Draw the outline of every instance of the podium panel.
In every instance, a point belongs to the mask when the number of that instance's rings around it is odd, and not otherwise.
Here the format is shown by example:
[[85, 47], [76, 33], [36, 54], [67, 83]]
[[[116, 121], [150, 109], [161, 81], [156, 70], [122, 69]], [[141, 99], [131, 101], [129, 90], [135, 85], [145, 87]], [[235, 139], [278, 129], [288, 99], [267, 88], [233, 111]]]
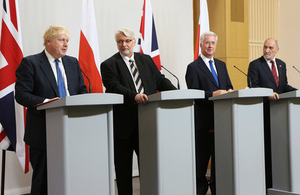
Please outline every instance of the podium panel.
[[48, 195], [54, 195], [58, 194], [63, 195], [73, 195], [92, 194], [115, 195], [114, 178], [113, 153], [113, 115], [112, 104], [117, 104], [122, 103], [123, 99], [122, 95], [112, 94], [82, 94], [84, 95], [69, 96], [42, 106], [37, 109], [46, 109], [47, 149], [48, 183]]
[[265, 182], [264, 139], [263, 114], [263, 97], [272, 95], [273, 91], [271, 89], [259, 88], [253, 88], [236, 91], [210, 98], [210, 100], [214, 100], [215, 134], [215, 155], [216, 177], [216, 193], [219, 195], [266, 195]]
[[281, 94], [280, 95], [280, 99], [275, 102], [271, 102], [270, 106], [271, 120], [271, 135], [272, 157], [272, 165], [273, 187], [272, 189], [268, 189], [268, 194], [275, 195], [300, 195], [300, 154], [299, 156], [300, 148], [300, 133], [299, 129], [300, 125], [300, 90]]
[[177, 195], [196, 195], [196, 189], [195, 157], [194, 116], [194, 107], [193, 99], [197, 99], [204, 98], [204, 92], [199, 90], [177, 90], [175, 91], [168, 91], [155, 94], [149, 96], [149, 100], [146, 105], [139, 105], [139, 137], [140, 159], [140, 184], [141, 194], [146, 195], [164, 195], [168, 194]]

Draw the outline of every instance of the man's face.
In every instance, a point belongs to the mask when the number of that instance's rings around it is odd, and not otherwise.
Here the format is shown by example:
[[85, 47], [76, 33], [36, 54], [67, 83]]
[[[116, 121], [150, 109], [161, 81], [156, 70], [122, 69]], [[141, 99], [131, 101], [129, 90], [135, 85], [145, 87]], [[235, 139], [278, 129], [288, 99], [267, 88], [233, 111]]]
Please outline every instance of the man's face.
[[274, 39], [269, 39], [265, 41], [263, 49], [263, 54], [265, 58], [265, 59], [270, 60], [274, 59], [276, 54], [277, 53], [279, 49]]
[[56, 59], [60, 58], [66, 55], [67, 49], [68, 51], [68, 46], [69, 38], [68, 36], [64, 34], [59, 34], [61, 35], [57, 35], [52, 41], [48, 40], [46, 46], [46, 50]]
[[124, 55], [128, 57], [131, 57], [133, 53], [133, 50], [135, 46], [136, 42], [136, 40], [131, 37], [124, 36], [126, 35], [122, 33], [118, 33], [120, 34], [117, 34], [117, 40], [116, 38], [118, 50]]
[[200, 45], [202, 55], [203, 55], [208, 58], [212, 58], [216, 50], [216, 40], [215, 36], [211, 35], [206, 35], [204, 39]]

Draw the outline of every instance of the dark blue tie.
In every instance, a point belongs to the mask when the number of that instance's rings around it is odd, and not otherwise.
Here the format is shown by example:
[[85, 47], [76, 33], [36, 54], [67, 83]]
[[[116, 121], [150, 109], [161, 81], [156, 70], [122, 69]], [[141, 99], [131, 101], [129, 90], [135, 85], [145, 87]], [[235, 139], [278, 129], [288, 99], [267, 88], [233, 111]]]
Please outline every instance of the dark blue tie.
[[213, 66], [213, 62], [214, 61], [210, 60], [209, 61], [211, 72], [218, 86], [219, 86], [218, 77]]
[[58, 89], [59, 89], [60, 98], [65, 97], [66, 95], [65, 87], [64, 82], [63, 80], [61, 71], [59, 67], [59, 60], [57, 59], [54, 61], [56, 62], [57, 76]]

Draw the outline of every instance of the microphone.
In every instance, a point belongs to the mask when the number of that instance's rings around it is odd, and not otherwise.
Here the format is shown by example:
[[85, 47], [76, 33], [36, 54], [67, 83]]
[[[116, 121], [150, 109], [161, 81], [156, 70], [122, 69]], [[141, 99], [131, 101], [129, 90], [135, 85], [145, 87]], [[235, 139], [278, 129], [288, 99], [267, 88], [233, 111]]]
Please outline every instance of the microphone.
[[76, 60], [76, 64], [77, 66], [87, 79], [89, 83], [89, 93], [92, 93], [92, 89], [90, 80], [83, 70], [81, 68], [77, 61]]
[[233, 66], [237, 69], [246, 76], [247, 76], [249, 83], [249, 88], [252, 88], [252, 83], [250, 78], [246, 73], [241, 70], [236, 66], [235, 65]]
[[293, 67], [296, 71], [300, 73], [300, 72], [294, 65]]
[[176, 76], [162, 65], [160, 66], [164, 69], [174, 77], [175, 77], [177, 81], [177, 85], [178, 91], [180, 89], [179, 80], [177, 77], [178, 76]]

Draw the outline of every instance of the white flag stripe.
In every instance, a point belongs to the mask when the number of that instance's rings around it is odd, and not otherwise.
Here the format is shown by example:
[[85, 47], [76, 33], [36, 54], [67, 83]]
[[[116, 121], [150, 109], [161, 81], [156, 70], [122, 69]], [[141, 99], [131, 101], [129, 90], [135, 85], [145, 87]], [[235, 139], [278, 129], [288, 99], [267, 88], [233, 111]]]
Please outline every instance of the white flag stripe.
[[[208, 13], [207, 0], [200, 0], [200, 10], [199, 23], [200, 27], [199, 40], [200, 38], [200, 37], [203, 33], [208, 31], [210, 30], [209, 23], [209, 17]], [[200, 44], [198, 45], [199, 49], [199, 55], [201, 52]]]
[[14, 91], [15, 83], [12, 84], [0, 91], [0, 98], [2, 98], [8, 94]]
[[100, 74], [100, 54], [99, 50], [97, 34], [96, 21], [94, 12], [94, 8], [93, 1], [91, 0], [83, 0], [83, 7], [81, 23], [81, 30], [88, 42], [93, 51], [96, 65], [99, 72]]

